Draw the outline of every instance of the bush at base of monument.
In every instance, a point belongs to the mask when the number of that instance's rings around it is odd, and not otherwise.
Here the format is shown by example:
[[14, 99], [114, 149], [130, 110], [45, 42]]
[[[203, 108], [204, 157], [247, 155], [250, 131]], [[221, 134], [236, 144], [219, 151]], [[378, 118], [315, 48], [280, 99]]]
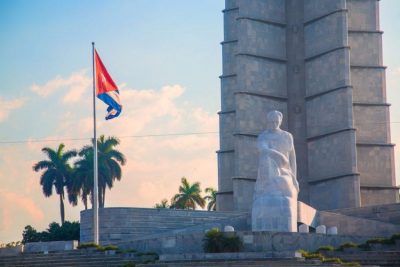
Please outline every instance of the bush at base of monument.
[[239, 252], [243, 246], [243, 243], [239, 236], [234, 233], [225, 233], [221, 232], [218, 228], [214, 228], [208, 231], [207, 231], [203, 240], [203, 248], [204, 252], [209, 253], [214, 253], [235, 252]]
[[22, 232], [23, 238], [22, 243], [24, 244], [30, 242], [34, 242], [59, 241], [80, 240], [80, 222], [71, 222], [65, 221], [63, 225], [60, 226], [59, 224], [54, 222], [50, 223], [48, 229], [45, 231], [39, 232], [34, 228], [30, 225], [27, 225], [24, 229], [23, 234]]

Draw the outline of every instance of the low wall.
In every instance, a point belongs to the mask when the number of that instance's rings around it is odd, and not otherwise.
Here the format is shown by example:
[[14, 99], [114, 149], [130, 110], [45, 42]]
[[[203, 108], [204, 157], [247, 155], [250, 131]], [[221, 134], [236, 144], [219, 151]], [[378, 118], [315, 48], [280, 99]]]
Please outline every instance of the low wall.
[[[369, 237], [338, 235], [329, 235], [310, 233], [292, 233], [270, 232], [245, 232], [236, 232], [244, 242], [243, 252], [271, 252], [294, 251], [299, 249], [303, 249], [311, 251], [325, 245], [330, 245], [338, 247], [345, 242], [364, 243]], [[138, 240], [124, 244], [121, 247], [128, 249], [135, 249], [139, 251], [154, 251], [160, 254], [171, 254], [194, 253], [199, 253], [203, 251], [202, 245], [202, 241], [204, 237], [204, 233], [188, 233], [186, 234], [180, 234], [143, 240]]]
[[58, 251], [71, 250], [76, 249], [78, 245], [78, 241], [74, 240], [75, 241], [60, 241], [40, 242], [36, 242], [26, 243], [24, 246], [24, 250], [23, 248], [24, 253], [32, 253], [43, 252]]
[[[205, 229], [209, 229], [213, 227], [223, 227], [225, 225], [231, 225], [238, 230], [248, 230], [250, 226], [249, 217], [248, 213], [238, 212], [194, 211], [186, 210], [160, 209], [136, 208], [101, 208], [99, 211], [99, 234], [100, 244], [117, 244], [141, 238], [145, 238], [154, 235], [159, 236], [164, 233], [195, 232], [204, 232]], [[93, 238], [92, 227], [92, 210], [81, 211], [80, 226], [80, 243], [92, 242]]]
[[18, 245], [18, 246], [12, 247], [0, 248], [0, 257], [5, 256], [14, 256], [18, 255], [23, 252], [24, 245]]
[[328, 227], [337, 226], [339, 234], [351, 235], [370, 236], [375, 236], [388, 237], [396, 233], [400, 233], [400, 225], [397, 225], [389, 223], [373, 220], [340, 214], [331, 212], [319, 211], [317, 217], [317, 221], [319, 225], [324, 225]]
[[349, 208], [345, 209], [333, 210], [330, 212], [339, 213], [345, 215], [357, 217], [371, 220], [375, 220], [388, 223], [400, 225], [400, 203], [394, 203], [392, 204], [378, 205], [362, 207], [358, 208]]

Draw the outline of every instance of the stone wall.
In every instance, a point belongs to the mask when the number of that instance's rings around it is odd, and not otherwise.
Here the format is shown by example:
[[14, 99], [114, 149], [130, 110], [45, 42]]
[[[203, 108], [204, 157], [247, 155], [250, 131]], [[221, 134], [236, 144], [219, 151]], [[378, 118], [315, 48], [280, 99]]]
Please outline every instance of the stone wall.
[[[243, 252], [264, 252], [294, 251], [299, 249], [303, 249], [311, 251], [315, 250], [322, 246], [329, 245], [337, 247], [346, 242], [362, 243], [366, 241], [368, 237], [341, 235], [328, 235], [307, 233], [289, 233], [267, 232], [236, 232], [243, 241], [244, 245]], [[137, 249], [139, 251], [154, 251], [160, 254], [171, 254], [198, 253], [203, 251], [202, 245], [202, 241], [204, 237], [204, 233], [186, 233], [172, 236], [142, 240], [139, 240], [124, 244], [120, 247]]]
[[[244, 230], [249, 229], [249, 217], [247, 213], [233, 212], [219, 212], [197, 211], [162, 209], [130, 208], [101, 208], [99, 211], [99, 231], [100, 235], [99, 239], [101, 244], [114, 244], [142, 238], [153, 235], [159, 236], [166, 232], [194, 231], [198, 231], [202, 232], [213, 227], [222, 227], [229, 224], [240, 230]], [[93, 241], [92, 222], [93, 218], [92, 214], [92, 210], [81, 211], [80, 222], [80, 241], [83, 243]]]
[[379, 205], [364, 207], [353, 209], [352, 208], [346, 209], [333, 210], [332, 212], [355, 217], [384, 222], [393, 224], [400, 225], [400, 203], [394, 203], [396, 204]]
[[360, 176], [361, 200], [362, 206], [393, 203], [399, 202], [398, 190], [395, 179], [393, 146], [390, 139], [390, 126], [389, 105], [386, 99], [385, 68], [383, 64], [382, 47], [382, 32], [379, 24], [379, 0], [347, 0], [349, 45], [351, 49], [351, 75], [353, 88], [354, 124], [357, 129], [357, 165]]

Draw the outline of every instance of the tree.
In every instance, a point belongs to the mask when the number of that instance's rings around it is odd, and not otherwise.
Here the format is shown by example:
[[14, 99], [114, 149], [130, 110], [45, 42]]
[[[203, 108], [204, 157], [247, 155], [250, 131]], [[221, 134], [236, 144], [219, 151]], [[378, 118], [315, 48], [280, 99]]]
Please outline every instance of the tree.
[[[99, 207], [103, 209], [105, 202], [105, 198], [106, 188], [112, 188], [115, 181], [116, 180], [120, 181], [122, 177], [121, 165], [126, 165], [126, 158], [122, 153], [114, 148], [120, 143], [118, 139], [114, 137], [105, 138], [103, 134], [97, 139], [98, 153], [98, 189]], [[93, 182], [93, 145], [83, 147], [79, 154], [83, 158], [77, 161], [75, 165], [76, 169], [74, 177], [74, 188], [75, 191], [81, 186], [80, 190], [82, 199], [87, 209], [87, 195], [92, 194]], [[92, 144], [95, 142], [92, 139]]]
[[168, 200], [166, 199], [162, 199], [160, 203], [156, 203], [154, 207], [155, 208], [164, 208], [166, 209], [170, 207], [169, 203], [168, 205]]
[[24, 229], [22, 234], [23, 238], [22, 243], [24, 244], [30, 242], [37, 242], [39, 238], [39, 233], [36, 231], [37, 230], [30, 225], [27, 225]]
[[89, 149], [85, 150], [82, 149], [79, 153], [80, 159], [75, 162], [74, 166], [74, 170], [73, 177], [71, 185], [71, 190], [76, 196], [77, 199], [80, 195], [86, 211], [88, 208], [88, 196], [93, 206], [93, 200], [92, 196], [94, 176], [93, 172], [94, 168], [93, 155], [93, 149]]
[[31, 242], [35, 242], [58, 241], [79, 240], [80, 236], [80, 222], [72, 222], [67, 221], [61, 226], [55, 222], [50, 223], [48, 228], [44, 231], [38, 233], [36, 229], [29, 225], [26, 226], [22, 234], [23, 237], [22, 242], [23, 244]]
[[[60, 207], [61, 222], [63, 225], [65, 220], [64, 201], [64, 187], [71, 183], [72, 175], [72, 168], [68, 162], [69, 160], [77, 155], [77, 152], [74, 150], [64, 152], [65, 145], [61, 143], [56, 150], [46, 147], [41, 150], [48, 156], [48, 160], [43, 160], [38, 162], [33, 166], [33, 170], [37, 172], [44, 170], [40, 178], [40, 183], [42, 187], [43, 193], [46, 197], [50, 197], [53, 193], [53, 187], [55, 188], [55, 192], [59, 195]], [[72, 194], [68, 194], [70, 202], [74, 202], [73, 196]]]
[[187, 180], [187, 178], [183, 177], [181, 179], [181, 184], [179, 187], [179, 193], [174, 196], [171, 201], [173, 207], [179, 209], [195, 209], [197, 204], [199, 207], [204, 208], [205, 204], [205, 200], [201, 197], [200, 192], [201, 194], [200, 184], [199, 182], [195, 182], [195, 183], [191, 185]]
[[209, 187], [210, 188], [206, 188], [205, 191], [207, 193], [209, 193], [209, 195], [205, 196], [204, 199], [208, 201], [207, 210], [211, 211], [216, 211], [216, 195], [217, 191], [213, 188]]

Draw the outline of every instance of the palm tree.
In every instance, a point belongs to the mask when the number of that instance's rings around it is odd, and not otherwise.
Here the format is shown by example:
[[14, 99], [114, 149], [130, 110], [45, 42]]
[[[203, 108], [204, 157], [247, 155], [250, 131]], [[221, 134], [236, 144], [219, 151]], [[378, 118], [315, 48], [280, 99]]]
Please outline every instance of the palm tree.
[[79, 155], [81, 158], [75, 162], [74, 167], [73, 179], [70, 187], [72, 192], [76, 195], [77, 198], [80, 195], [86, 211], [88, 208], [88, 198], [90, 195], [90, 200], [93, 206], [93, 201], [92, 197], [94, 176], [93, 172], [94, 168], [93, 155], [93, 149], [90, 150], [80, 151]]
[[[41, 150], [48, 156], [48, 160], [43, 160], [38, 162], [33, 166], [33, 170], [37, 172], [44, 170], [40, 178], [40, 183], [42, 187], [43, 193], [46, 197], [50, 197], [53, 192], [53, 187], [55, 188], [55, 192], [59, 195], [60, 205], [61, 222], [63, 225], [65, 220], [64, 201], [64, 188], [68, 183], [69, 185], [71, 180], [72, 168], [68, 162], [69, 160], [77, 155], [76, 150], [64, 151], [65, 145], [61, 143], [56, 150], [46, 147]], [[74, 202], [73, 195], [68, 194], [70, 202]]]
[[207, 193], [209, 193], [209, 195], [205, 196], [204, 199], [208, 201], [207, 210], [211, 211], [216, 211], [216, 196], [217, 190], [214, 189], [214, 188], [208, 187], [210, 188], [206, 188], [205, 191]]
[[[99, 207], [103, 209], [105, 202], [105, 198], [106, 188], [111, 188], [116, 180], [120, 181], [122, 176], [121, 165], [125, 165], [126, 159], [122, 153], [114, 148], [116, 146], [120, 143], [118, 139], [114, 137], [105, 138], [103, 134], [97, 139], [98, 153], [98, 187]], [[93, 183], [93, 145], [83, 147], [79, 154], [82, 158], [81, 160], [77, 161], [75, 179], [77, 179], [75, 189], [80, 187], [82, 199], [87, 209], [87, 196], [92, 193]]]
[[199, 182], [195, 182], [195, 183], [191, 185], [184, 176], [181, 179], [181, 183], [182, 183], [179, 187], [179, 193], [174, 196], [171, 201], [172, 205], [170, 205], [174, 208], [181, 209], [193, 209], [193, 211], [196, 207], [196, 204], [202, 208], [204, 208], [205, 204], [205, 200], [201, 197], [200, 192], [201, 194], [200, 184]]
[[168, 200], [166, 199], [162, 199], [160, 203], [156, 203], [154, 207], [155, 208], [164, 208], [166, 209], [170, 207], [169, 203], [168, 205]]

